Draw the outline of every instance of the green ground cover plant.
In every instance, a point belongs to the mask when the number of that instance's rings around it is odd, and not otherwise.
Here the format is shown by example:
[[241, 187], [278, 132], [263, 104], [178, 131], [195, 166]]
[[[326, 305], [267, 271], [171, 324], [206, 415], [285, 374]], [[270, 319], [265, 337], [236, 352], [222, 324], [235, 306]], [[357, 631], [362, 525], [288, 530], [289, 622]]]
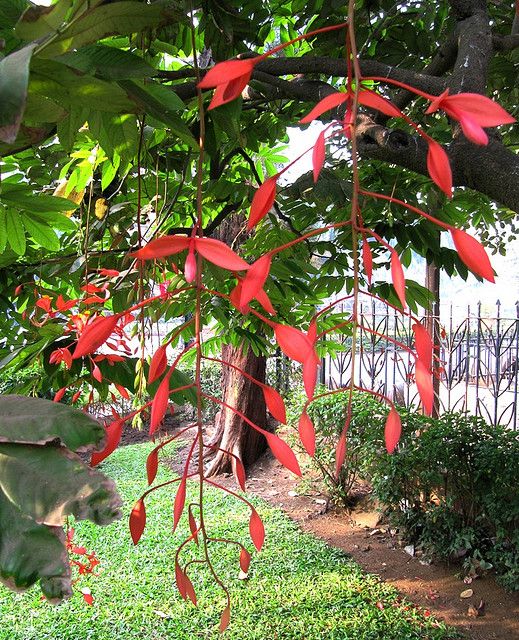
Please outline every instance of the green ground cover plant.
[[[344, 554], [305, 534], [277, 510], [260, 501], [254, 503], [266, 523], [267, 540], [262, 553], [253, 557], [248, 580], [238, 580], [238, 550], [232, 545], [219, 545], [215, 552], [215, 565], [228, 581], [238, 603], [232, 612], [234, 623], [224, 635], [230, 639], [263, 640], [270, 638], [289, 640], [414, 640], [445, 640], [457, 637], [454, 632], [401, 600], [393, 588], [366, 574]], [[172, 587], [174, 580], [174, 554], [179, 542], [186, 533], [182, 528], [174, 535], [165, 536], [160, 522], [172, 509], [172, 496], [166, 491], [152, 494], [147, 503], [149, 523], [137, 548], [132, 545], [125, 518], [101, 530], [86, 523], [75, 523], [75, 542], [95, 551], [100, 560], [99, 575], [82, 578], [76, 585], [78, 589], [91, 587], [95, 604], [88, 606], [79, 593], [56, 608], [41, 600], [39, 591], [35, 588], [22, 596], [0, 590], [0, 639], [5, 640], [111, 640], [117, 638], [148, 640], [219, 638], [216, 621], [222, 604], [217, 585], [203, 572], [194, 572], [192, 580], [200, 603], [197, 609], [183, 602]], [[116, 482], [125, 503], [126, 516], [135, 498], [145, 486], [145, 477], [134, 472], [141, 468], [151, 445], [145, 444], [120, 448], [102, 467]], [[247, 514], [235, 506], [235, 501], [216, 491], [207, 494], [211, 502], [210, 517], [216, 534], [234, 536], [250, 548], [247, 529]], [[170, 473], [161, 465], [159, 479], [166, 480]]]

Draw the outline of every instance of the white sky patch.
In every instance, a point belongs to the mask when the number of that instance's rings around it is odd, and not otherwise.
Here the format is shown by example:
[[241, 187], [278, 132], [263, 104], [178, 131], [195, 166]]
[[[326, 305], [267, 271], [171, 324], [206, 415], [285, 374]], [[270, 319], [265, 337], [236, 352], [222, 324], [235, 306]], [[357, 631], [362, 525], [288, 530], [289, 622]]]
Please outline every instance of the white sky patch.
[[312, 149], [317, 139], [319, 134], [326, 126], [322, 123], [317, 121], [312, 123], [307, 127], [304, 130], [298, 127], [293, 127], [286, 129], [289, 137], [288, 147], [284, 150], [283, 154], [288, 157], [290, 163], [306, 151], [309, 150], [302, 158], [282, 175], [280, 181], [281, 185], [293, 182], [301, 175], [312, 170]]

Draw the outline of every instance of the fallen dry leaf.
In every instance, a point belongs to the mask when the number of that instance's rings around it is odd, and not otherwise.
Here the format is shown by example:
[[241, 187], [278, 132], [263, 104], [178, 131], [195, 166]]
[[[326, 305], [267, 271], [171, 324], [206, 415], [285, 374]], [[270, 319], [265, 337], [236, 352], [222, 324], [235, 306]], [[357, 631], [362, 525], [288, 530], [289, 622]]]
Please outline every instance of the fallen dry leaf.
[[460, 597], [464, 599], [466, 599], [472, 597], [474, 593], [473, 590], [474, 589], [466, 589], [460, 593]]

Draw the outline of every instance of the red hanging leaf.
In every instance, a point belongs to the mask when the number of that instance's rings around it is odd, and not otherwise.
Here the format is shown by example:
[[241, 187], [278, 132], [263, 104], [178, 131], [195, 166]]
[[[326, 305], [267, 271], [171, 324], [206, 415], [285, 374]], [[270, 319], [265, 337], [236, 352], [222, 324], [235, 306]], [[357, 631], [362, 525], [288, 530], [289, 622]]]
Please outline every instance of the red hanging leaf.
[[157, 429], [165, 416], [169, 402], [169, 391], [171, 370], [163, 379], [160, 384], [151, 405], [151, 412], [149, 434], [152, 435]]
[[302, 475], [298, 462], [292, 449], [280, 438], [276, 434], [265, 432], [265, 436], [268, 444], [273, 454], [281, 464], [298, 476]]
[[148, 384], [151, 384], [163, 374], [167, 366], [167, 362], [166, 351], [168, 345], [161, 345], [153, 355], [150, 364], [148, 376]]
[[249, 568], [251, 560], [251, 556], [249, 552], [243, 547], [241, 547], [240, 556], [240, 567], [241, 569], [244, 573], [248, 573]]
[[82, 391], [82, 389], [78, 389], [73, 395], [71, 400], [72, 404], [76, 403], [79, 399], [81, 395]]
[[229, 625], [230, 621], [230, 606], [228, 605], [224, 610], [222, 614], [220, 619], [219, 632], [222, 633], [226, 630]]
[[191, 581], [187, 574], [188, 573], [184, 573], [184, 585], [187, 597], [190, 599], [194, 606], [197, 606], [197, 601], [195, 592]]
[[101, 383], [103, 380], [103, 376], [97, 364], [95, 364], [92, 371], [92, 375], [97, 381]]
[[78, 301], [77, 299], [70, 300], [66, 302], [61, 294], [57, 297], [56, 304], [56, 309], [61, 312], [63, 312], [70, 309], [76, 305]]
[[391, 407], [386, 420], [385, 427], [385, 440], [386, 448], [389, 454], [393, 453], [401, 435], [401, 420], [399, 415], [395, 408]]
[[347, 429], [345, 428], [341, 434], [338, 441], [336, 449], [335, 462], [335, 478], [338, 479], [339, 477], [340, 471], [344, 463], [345, 458], [346, 454], [347, 438]]
[[191, 507], [188, 511], [188, 518], [190, 531], [196, 544], [198, 544], [198, 530], [195, 519], [192, 512]]
[[99, 275], [112, 278], [113, 277], [117, 277], [121, 274], [118, 270], [112, 269], [102, 268], [98, 270]]
[[266, 254], [258, 259], [251, 265], [241, 283], [240, 308], [244, 308], [252, 300], [257, 297], [257, 294], [262, 290], [270, 270], [272, 259], [271, 254]]
[[44, 310], [46, 313], [50, 313], [52, 305], [52, 301], [50, 297], [48, 296], [44, 296], [40, 298], [35, 302], [35, 306], [40, 308]]
[[313, 348], [308, 354], [303, 364], [303, 381], [306, 394], [308, 399], [312, 399], [314, 394], [317, 378], [317, 369], [320, 363], [320, 361]]
[[182, 479], [178, 488], [174, 503], [174, 516], [173, 531], [175, 531], [184, 509], [186, 494], [186, 479], [185, 474]]
[[194, 251], [189, 251], [186, 258], [184, 269], [184, 275], [186, 282], [190, 283], [194, 281], [196, 277], [197, 267], [197, 263]]
[[242, 491], [246, 490], [245, 484], [246, 480], [246, 475], [244, 467], [242, 461], [238, 458], [232, 457], [232, 466], [234, 473], [236, 479]]
[[191, 239], [186, 236], [174, 235], [176, 236], [164, 236], [153, 240], [143, 247], [130, 255], [135, 258], [143, 260], [157, 259], [176, 254], [188, 248]]
[[175, 576], [177, 588], [182, 598], [186, 600], [187, 597], [185, 581], [185, 575], [179, 565], [178, 560], [175, 560]]
[[110, 336], [113, 332], [122, 314], [116, 314], [109, 316], [99, 316], [92, 322], [86, 325], [80, 336], [73, 354], [74, 359], [86, 356], [99, 348]]
[[207, 72], [203, 78], [198, 84], [199, 89], [205, 89], [217, 87], [219, 85], [226, 85], [231, 81], [246, 75], [250, 76], [255, 64], [255, 58], [246, 58], [248, 59], [230, 60], [225, 61], [217, 64]]
[[266, 312], [272, 315], [276, 315], [276, 311], [273, 306], [266, 292], [262, 289], [256, 294], [255, 298], [260, 304]]
[[56, 393], [52, 401], [57, 403], [61, 401], [67, 390], [67, 387], [61, 387]]
[[109, 456], [117, 447], [120, 441], [123, 429], [123, 420], [117, 419], [109, 424], [105, 429], [106, 444], [103, 450], [99, 452], [94, 452], [91, 457], [90, 466], [95, 466]]
[[373, 268], [373, 258], [371, 249], [366, 237], [363, 237], [362, 246], [362, 253], [364, 268], [365, 273], [368, 280], [368, 284], [371, 285], [372, 280]]
[[434, 392], [431, 372], [420, 359], [415, 362], [415, 380], [422, 403], [425, 411], [427, 415], [431, 415], [433, 406]]
[[390, 117], [399, 117], [403, 115], [400, 110], [388, 100], [379, 94], [373, 91], [365, 89], [360, 91], [358, 95], [358, 102], [363, 105], [376, 110]]
[[249, 270], [249, 264], [241, 258], [229, 247], [224, 243], [218, 240], [210, 238], [196, 238], [195, 243], [196, 249], [205, 259], [222, 268], [233, 271]]
[[311, 122], [327, 111], [335, 108], [349, 100], [351, 96], [349, 94], [336, 92], [331, 94], [320, 100], [308, 114], [300, 120], [300, 124], [306, 124]]
[[495, 282], [493, 270], [490, 261], [486, 252], [482, 245], [474, 238], [461, 229], [451, 229], [451, 233], [454, 243], [456, 249], [460, 258], [470, 270], [483, 278], [488, 280], [493, 283]]
[[146, 462], [146, 466], [148, 486], [152, 484], [156, 476], [158, 469], [158, 454], [159, 448], [157, 447], [152, 450], [148, 456]]
[[315, 184], [318, 179], [320, 173], [325, 161], [325, 133], [323, 129], [320, 133], [313, 148], [312, 156], [313, 178]]
[[250, 312], [250, 308], [247, 304], [244, 308], [240, 306], [242, 286], [242, 280], [240, 277], [237, 284], [230, 294], [229, 297], [231, 304], [243, 314], [246, 314]]
[[288, 325], [275, 324], [274, 328], [276, 340], [282, 350], [290, 359], [303, 363], [306, 359], [310, 351], [313, 350], [313, 343], [304, 332]]
[[252, 509], [250, 518], [249, 523], [249, 530], [252, 542], [258, 551], [260, 552], [264, 542], [265, 536], [265, 532], [263, 523], [260, 517], [255, 509], [251, 508]]
[[442, 146], [433, 140], [429, 140], [429, 144], [427, 158], [427, 166], [428, 172], [431, 178], [446, 195], [450, 198], [452, 197], [452, 173], [448, 156]]
[[494, 127], [503, 124], [513, 124], [516, 120], [503, 107], [489, 98], [480, 94], [470, 93], [461, 93], [453, 95], [448, 95], [445, 93], [439, 97], [441, 101], [433, 103], [426, 113], [430, 113], [433, 105], [444, 110], [446, 113], [453, 112], [455, 119], [465, 115], [470, 117], [479, 125], [483, 127]]
[[391, 251], [391, 270], [393, 285], [401, 304], [404, 309], [406, 308], [405, 291], [405, 280], [403, 271], [401, 263], [398, 254], [393, 248]]
[[82, 596], [86, 604], [91, 605], [93, 605], [94, 601], [94, 599], [89, 589], [88, 588], [84, 588], [83, 590], [82, 588]]
[[286, 424], [286, 408], [282, 397], [275, 389], [267, 385], [262, 385], [263, 395], [268, 409], [272, 416], [282, 424]]
[[256, 191], [252, 200], [249, 218], [247, 226], [247, 231], [249, 231], [269, 212], [273, 205], [276, 195], [276, 185], [279, 174], [270, 177], [264, 182], [260, 186]]
[[208, 107], [209, 111], [240, 97], [243, 91], [250, 81], [250, 74], [246, 74], [237, 78], [236, 78], [225, 84], [221, 84], [217, 86], [212, 99]]
[[146, 523], [146, 513], [143, 499], [141, 497], [135, 504], [130, 515], [129, 526], [131, 535], [134, 545], [137, 545], [143, 533]]
[[303, 412], [300, 417], [299, 422], [299, 436], [302, 443], [305, 449], [310, 456], [313, 457], [315, 453], [315, 431], [314, 426], [310, 418], [306, 412]]
[[415, 335], [415, 348], [419, 358], [424, 364], [429, 371], [431, 367], [433, 351], [433, 343], [428, 331], [421, 323], [416, 323], [411, 326]]
[[117, 390], [122, 397], [127, 400], [130, 400], [130, 396], [127, 389], [122, 385], [118, 383], [114, 383], [115, 386]]

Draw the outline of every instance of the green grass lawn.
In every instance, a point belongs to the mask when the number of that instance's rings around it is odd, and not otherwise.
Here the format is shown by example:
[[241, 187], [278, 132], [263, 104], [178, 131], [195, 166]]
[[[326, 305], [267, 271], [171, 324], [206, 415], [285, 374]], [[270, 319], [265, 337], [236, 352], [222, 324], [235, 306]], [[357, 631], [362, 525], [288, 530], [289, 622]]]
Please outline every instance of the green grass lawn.
[[[165, 488], [154, 493], [147, 500], [147, 525], [138, 547], [133, 547], [127, 527], [127, 515], [134, 501], [145, 488], [144, 462], [150, 444], [121, 448], [102, 467], [116, 481], [125, 502], [123, 521], [100, 529], [88, 523], [77, 523], [75, 542], [95, 551], [101, 561], [99, 576], [82, 579], [78, 586], [90, 586], [95, 599], [93, 607], [85, 604], [80, 593], [56, 608], [41, 600], [38, 588], [21, 595], [12, 594], [0, 585], [0, 640], [13, 640], [185, 640], [223, 637], [234, 640], [371, 640], [445, 639], [457, 637], [451, 630], [401, 603], [395, 590], [364, 572], [343, 553], [302, 532], [278, 510], [260, 501], [254, 502], [265, 523], [267, 538], [262, 553], [253, 555], [248, 581], [238, 581], [238, 552], [236, 546], [222, 545], [214, 548], [215, 565], [232, 593], [232, 624], [222, 637], [217, 631], [220, 614], [225, 602], [222, 594], [207, 573], [194, 568], [190, 575], [200, 603], [197, 608], [181, 600], [174, 583], [174, 551], [187, 532], [185, 528], [171, 534], [173, 496]], [[248, 535], [248, 513], [233, 499], [214, 490], [207, 495], [210, 529], [214, 535], [239, 539], [252, 551]], [[161, 468], [157, 481], [168, 479], [168, 470]]]

